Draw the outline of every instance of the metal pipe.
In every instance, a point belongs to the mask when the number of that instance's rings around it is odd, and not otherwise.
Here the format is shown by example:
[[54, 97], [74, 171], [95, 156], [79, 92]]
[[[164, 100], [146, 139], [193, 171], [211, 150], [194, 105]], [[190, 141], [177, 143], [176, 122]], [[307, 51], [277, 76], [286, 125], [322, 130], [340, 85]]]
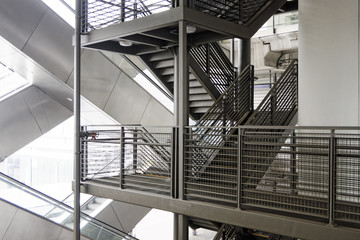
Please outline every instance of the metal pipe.
[[76, 0], [76, 4], [75, 9], [76, 12], [75, 17], [75, 36], [74, 59], [74, 123], [74, 130], [75, 134], [74, 139], [74, 179], [75, 183], [74, 196], [74, 227], [73, 236], [74, 240], [80, 240], [80, 215], [81, 211], [80, 206], [80, 181], [81, 175], [80, 171], [81, 166], [80, 162], [81, 158], [80, 157], [81, 153], [80, 148], [80, 111], [81, 113], [80, 104], [81, 99], [80, 94], [81, 94], [80, 90], [81, 70], [81, 47], [80, 43], [81, 31], [81, 7], [82, 5], [81, 0]]

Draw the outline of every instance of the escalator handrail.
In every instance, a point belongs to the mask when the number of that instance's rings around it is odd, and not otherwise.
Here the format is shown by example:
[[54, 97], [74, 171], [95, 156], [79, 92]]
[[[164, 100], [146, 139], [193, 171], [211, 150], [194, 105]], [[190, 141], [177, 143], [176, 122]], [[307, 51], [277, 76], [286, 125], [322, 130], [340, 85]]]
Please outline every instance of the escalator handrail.
[[[0, 180], [2, 179], [14, 186], [22, 188], [23, 190], [36, 197], [40, 197], [45, 201], [56, 204], [72, 213], [74, 212], [73, 208], [37, 190], [32, 188], [29, 186], [15, 179], [0, 172]], [[111, 226], [103, 222], [84, 213], [81, 213], [81, 217], [97, 225], [102, 225], [101, 229], [104, 228], [108, 230], [109, 230], [115, 234], [122, 235], [124, 235], [130, 239], [134, 240], [138, 240], [135, 238], [122, 231]]]

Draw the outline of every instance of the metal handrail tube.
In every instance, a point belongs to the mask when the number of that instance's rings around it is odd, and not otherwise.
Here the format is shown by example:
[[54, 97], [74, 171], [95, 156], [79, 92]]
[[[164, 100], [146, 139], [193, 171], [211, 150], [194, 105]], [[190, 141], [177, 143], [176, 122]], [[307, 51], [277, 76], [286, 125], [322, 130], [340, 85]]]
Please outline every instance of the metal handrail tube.
[[[0, 177], [8, 183], [19, 188], [20, 188], [30, 194], [47, 202], [58, 206], [63, 209], [66, 209], [68, 212], [73, 213], [73, 208], [64, 203], [57, 200], [35, 189], [30, 187], [27, 185], [19, 181], [0, 172]], [[81, 213], [81, 217], [97, 225], [98, 225], [102, 226], [116, 234], [123, 236], [121, 237], [126, 237], [126, 238], [135, 240], [137, 239], [133, 237], [124, 232], [121, 231], [111, 226], [107, 225], [107, 224], [84, 213]]]

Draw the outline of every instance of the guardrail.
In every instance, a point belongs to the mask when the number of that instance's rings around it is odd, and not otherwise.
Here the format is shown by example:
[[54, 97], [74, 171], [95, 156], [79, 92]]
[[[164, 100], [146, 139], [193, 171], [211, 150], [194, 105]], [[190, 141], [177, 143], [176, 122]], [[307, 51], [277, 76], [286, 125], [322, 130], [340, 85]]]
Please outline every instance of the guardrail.
[[[148, 192], [173, 197], [178, 186], [183, 188], [186, 201], [200, 201], [248, 210], [265, 211], [326, 222], [347, 225], [360, 224], [360, 127], [314, 127], [248, 126], [232, 127], [232, 135], [212, 131], [211, 135], [204, 134], [200, 145], [199, 136], [188, 127], [185, 131], [184, 169], [185, 173], [184, 181], [175, 187], [177, 173], [174, 168], [178, 158], [176, 154], [177, 128], [166, 127], [160, 132], [147, 129], [153, 137], [152, 141], [141, 136], [139, 126], [135, 132], [135, 127], [119, 126], [125, 134], [124, 141], [116, 140], [117, 149], [129, 149], [129, 153], [121, 155], [123, 160], [118, 160], [125, 165], [120, 164], [112, 171], [98, 172], [98, 174], [89, 173], [83, 178], [84, 182], [98, 181], [102, 184], [114, 184], [109, 179], [108, 172], [117, 172], [116, 187]], [[91, 139], [90, 135], [100, 136], [105, 133], [87, 129], [84, 140], [87, 146], [87, 153], [92, 152], [90, 143], [103, 144], [104, 138], [98, 137]], [[198, 157], [209, 151], [216, 156], [203, 172], [196, 171]], [[96, 158], [90, 160], [89, 155], [84, 154], [83, 169], [100, 161], [98, 168], [106, 169], [105, 164]], [[224, 144], [220, 146], [214, 145], [210, 139], [215, 136], [221, 138]], [[143, 155], [135, 153], [141, 148], [146, 148]]]
[[172, 158], [174, 146], [173, 147], [174, 131], [172, 127], [152, 127], [146, 128], [139, 126], [120, 126], [114, 127], [112, 131], [103, 126], [88, 126], [83, 128], [83, 134], [82, 147], [83, 151], [82, 176], [83, 180], [95, 180], [99, 182], [110, 184], [121, 188], [142, 190], [169, 195], [171, 191], [171, 184], [170, 177], [173, 166]]
[[[92, 30], [100, 29], [115, 24], [129, 21], [156, 13], [168, 10], [179, 5], [179, 1], [175, 0], [82, 0], [82, 32], [89, 32]], [[189, 7], [201, 12], [207, 14], [233, 22], [240, 23], [246, 23], [250, 22], [257, 12], [261, 11], [267, 4], [271, 3], [271, 0], [231, 0], [227, 1], [213, 0], [191, 0], [187, 2]]]

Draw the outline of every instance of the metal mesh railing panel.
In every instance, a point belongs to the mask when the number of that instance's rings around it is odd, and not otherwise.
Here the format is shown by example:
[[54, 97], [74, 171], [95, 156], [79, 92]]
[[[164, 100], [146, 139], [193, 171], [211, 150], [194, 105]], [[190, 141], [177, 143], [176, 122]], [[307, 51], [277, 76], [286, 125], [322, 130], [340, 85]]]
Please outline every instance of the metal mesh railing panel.
[[329, 178], [329, 147], [330, 141], [329, 134], [317, 133], [307, 134], [297, 133], [276, 129], [271, 130], [267, 129], [263, 131], [245, 130], [241, 135], [241, 202], [242, 206], [257, 207], [325, 218], [327, 216], [328, 202]]
[[[200, 199], [204, 201], [219, 203], [225, 203], [228, 205], [235, 205], [237, 202], [237, 158], [238, 154], [237, 141], [237, 135], [225, 135], [221, 133], [221, 131], [216, 134], [212, 131], [211, 135], [205, 134], [202, 136], [194, 132], [190, 132], [186, 135], [185, 150], [185, 194], [188, 199]], [[199, 172], [199, 162], [208, 162], [208, 158], [216, 156], [206, 168]], [[221, 139], [222, 144], [220, 148], [217, 142], [213, 142], [211, 141], [205, 142], [208, 137]]]
[[119, 186], [122, 188], [127, 188], [170, 195], [170, 175], [172, 166], [171, 155], [173, 141], [172, 128], [145, 128], [138, 126], [134, 127], [130, 126], [126, 127], [119, 127], [118, 125], [117, 130], [105, 130], [98, 127], [93, 129], [88, 126], [84, 132], [83, 147], [83, 164], [82, 166], [83, 180], [95, 180], [109, 184]]
[[88, 32], [92, 30], [104, 28], [108, 26], [122, 22], [129, 21], [146, 16], [163, 11], [167, 10], [171, 8], [171, 1], [167, 0], [99, 0], [87, 0], [83, 5], [82, 17], [83, 21], [83, 27], [82, 25], [83, 32]]
[[82, 150], [83, 154], [82, 169], [82, 175], [83, 179], [94, 179], [108, 177], [118, 176], [120, 172], [120, 152], [119, 141], [120, 131], [116, 130], [103, 130], [99, 131], [92, 131], [88, 132], [86, 141], [82, 141]]
[[133, 189], [161, 194], [170, 195], [170, 184], [171, 162], [171, 153], [172, 141], [171, 128], [166, 132], [163, 131], [166, 129], [157, 129], [136, 127], [134, 128], [127, 128], [125, 136], [124, 147], [124, 152], [125, 164], [123, 180], [123, 187], [126, 188]]
[[334, 217], [336, 221], [344, 221], [348, 223], [353, 223], [360, 224], [360, 139], [358, 134], [343, 134], [335, 136], [335, 175], [335, 179], [334, 183], [335, 187], [334, 191], [335, 193], [334, 200], [335, 204], [334, 209]]
[[195, 9], [204, 13], [224, 19], [228, 21], [237, 22], [247, 23], [266, 3], [271, 0], [210, 0], [195, 0], [194, 5]]

